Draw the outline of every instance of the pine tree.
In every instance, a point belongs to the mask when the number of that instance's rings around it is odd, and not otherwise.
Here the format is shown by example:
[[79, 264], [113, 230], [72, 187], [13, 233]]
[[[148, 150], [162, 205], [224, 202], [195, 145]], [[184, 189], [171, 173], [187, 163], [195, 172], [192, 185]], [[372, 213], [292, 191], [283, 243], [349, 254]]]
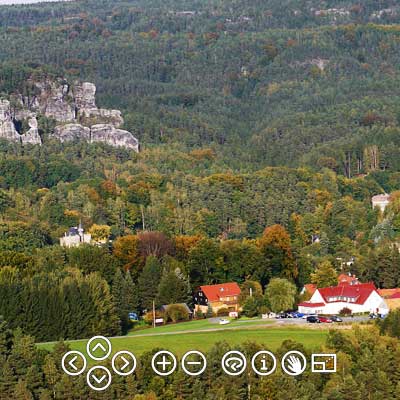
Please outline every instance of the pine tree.
[[160, 263], [156, 257], [150, 256], [147, 258], [145, 266], [139, 278], [138, 283], [138, 289], [139, 293], [140, 305], [142, 309], [150, 310], [152, 308], [152, 304], [155, 299], [157, 295], [158, 290], [158, 286], [161, 278], [161, 267]]
[[33, 400], [34, 398], [32, 394], [27, 387], [26, 383], [22, 380], [19, 380], [14, 390], [14, 398], [20, 400]]
[[161, 279], [160, 283], [158, 287], [157, 302], [158, 305], [168, 304], [185, 303], [190, 302], [190, 286], [188, 282], [180, 272], [181, 271], [165, 271]]
[[137, 286], [134, 284], [130, 271], [127, 271], [125, 275], [125, 283], [126, 287], [125, 294], [125, 300], [127, 305], [127, 309], [131, 312], [137, 312], [139, 307], [139, 303], [138, 292]]
[[112, 294], [117, 313], [120, 319], [122, 332], [126, 332], [131, 326], [129, 318], [129, 312], [138, 312], [138, 300], [136, 288], [133, 282], [130, 272], [128, 270], [123, 276], [122, 271], [118, 269], [114, 277], [112, 289]]

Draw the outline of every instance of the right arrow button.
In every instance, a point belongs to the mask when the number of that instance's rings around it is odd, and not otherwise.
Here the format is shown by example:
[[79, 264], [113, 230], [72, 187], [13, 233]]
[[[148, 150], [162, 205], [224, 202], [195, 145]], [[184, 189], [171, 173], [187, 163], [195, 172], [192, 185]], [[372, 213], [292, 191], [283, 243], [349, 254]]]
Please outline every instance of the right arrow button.
[[116, 374], [123, 376], [127, 376], [131, 374], [135, 371], [137, 364], [136, 358], [132, 352], [126, 351], [120, 351], [115, 354], [112, 359], [112, 367]]

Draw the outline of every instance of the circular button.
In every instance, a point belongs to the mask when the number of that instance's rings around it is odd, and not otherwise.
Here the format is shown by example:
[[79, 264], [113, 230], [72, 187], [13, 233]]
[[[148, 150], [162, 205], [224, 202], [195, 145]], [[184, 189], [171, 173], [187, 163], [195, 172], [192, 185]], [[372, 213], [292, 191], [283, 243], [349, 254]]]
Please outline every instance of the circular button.
[[222, 367], [225, 373], [231, 376], [237, 376], [243, 373], [247, 365], [247, 361], [245, 356], [241, 352], [237, 351], [229, 351], [223, 356], [222, 361]]
[[297, 351], [288, 351], [283, 357], [281, 363], [283, 371], [287, 374], [292, 376], [296, 376], [302, 374], [306, 368], [307, 362], [305, 356], [301, 352]]
[[98, 361], [102, 361], [108, 358], [111, 353], [112, 349], [111, 342], [106, 337], [100, 336], [95, 336], [88, 341], [87, 346], [87, 354], [94, 360]]
[[[75, 351], [69, 351], [63, 356], [61, 364], [63, 371], [67, 374], [71, 376], [77, 376], [81, 374], [86, 369], [87, 363], [85, 356], [81, 352]], [[80, 364], [79, 359], [83, 365], [79, 367]]]
[[274, 354], [268, 351], [258, 351], [252, 358], [251, 363], [253, 371], [257, 374], [261, 376], [267, 376], [271, 374], [276, 370], [277, 364], [277, 360]]
[[123, 376], [127, 376], [131, 374], [135, 371], [137, 364], [136, 358], [131, 352], [127, 351], [119, 351], [113, 356], [112, 361], [112, 367], [116, 374]]
[[159, 351], [153, 356], [151, 364], [153, 371], [157, 374], [161, 376], [167, 376], [173, 373], [177, 366], [177, 361], [175, 356], [171, 352], [167, 351]]
[[188, 351], [183, 357], [181, 363], [183, 371], [187, 374], [191, 376], [197, 376], [202, 374], [205, 370], [207, 366], [207, 361], [205, 355], [198, 351]]
[[87, 374], [87, 382], [90, 388], [96, 391], [103, 391], [107, 389], [111, 384], [111, 374], [109, 370], [105, 367], [101, 366], [95, 366], [90, 369]]

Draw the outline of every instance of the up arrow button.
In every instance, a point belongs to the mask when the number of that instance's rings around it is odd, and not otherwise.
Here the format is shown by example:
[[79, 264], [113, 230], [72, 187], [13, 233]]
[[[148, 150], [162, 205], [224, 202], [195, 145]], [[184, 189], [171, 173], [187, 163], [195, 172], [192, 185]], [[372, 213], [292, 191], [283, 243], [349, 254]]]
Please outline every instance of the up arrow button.
[[104, 360], [110, 356], [112, 349], [111, 342], [106, 338], [102, 336], [95, 336], [88, 341], [87, 346], [87, 353], [93, 360], [100, 361]]

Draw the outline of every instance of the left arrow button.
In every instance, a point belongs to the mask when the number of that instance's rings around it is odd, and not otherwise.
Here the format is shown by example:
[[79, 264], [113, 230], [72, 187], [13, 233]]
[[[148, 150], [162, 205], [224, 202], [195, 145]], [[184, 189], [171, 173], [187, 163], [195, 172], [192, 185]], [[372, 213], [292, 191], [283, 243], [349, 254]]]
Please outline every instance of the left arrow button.
[[69, 351], [63, 356], [61, 364], [63, 371], [67, 374], [71, 376], [76, 376], [81, 374], [85, 371], [87, 364], [86, 358], [83, 354], [77, 351]]

